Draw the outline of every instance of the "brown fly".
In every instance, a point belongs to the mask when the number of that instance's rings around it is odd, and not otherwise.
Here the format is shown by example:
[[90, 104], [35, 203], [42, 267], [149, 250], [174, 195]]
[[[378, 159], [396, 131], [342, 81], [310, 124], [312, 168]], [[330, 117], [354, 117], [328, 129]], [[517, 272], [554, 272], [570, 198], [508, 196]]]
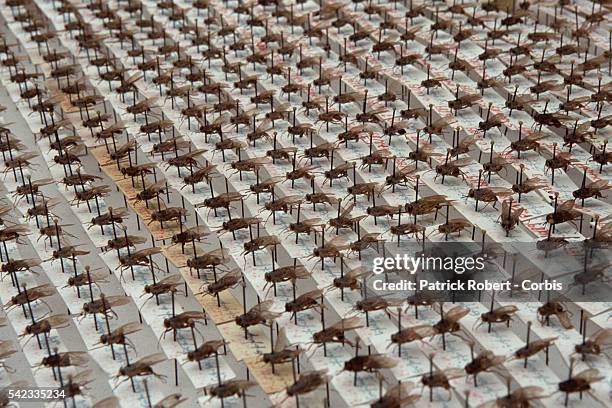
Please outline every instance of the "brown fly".
[[211, 340], [205, 342], [199, 346], [195, 349], [186, 353], [187, 361], [193, 362], [194, 361], [198, 362], [205, 359], [210, 357], [218, 353], [218, 349], [227, 343], [223, 340]]
[[231, 163], [231, 168], [236, 171], [231, 175], [238, 173], [243, 172], [256, 172], [263, 166], [270, 163], [270, 157], [257, 157], [241, 160], [235, 161]]
[[122, 383], [130, 379], [141, 376], [149, 376], [151, 375], [163, 381], [166, 377], [163, 375], [159, 374], [154, 371], [152, 366], [163, 362], [167, 360], [165, 354], [161, 353], [156, 353], [140, 359], [124, 366], [120, 368], [116, 376], [117, 380], [121, 377], [126, 377], [117, 381], [113, 389], [115, 389]]
[[275, 247], [281, 243], [280, 239], [276, 236], [259, 236], [249, 241], [244, 243], [243, 247], [244, 249], [241, 254], [246, 264], [246, 256], [251, 253], [271, 247]]
[[290, 301], [285, 304], [285, 311], [293, 314], [292, 316], [299, 312], [311, 309], [318, 308], [321, 306], [317, 301], [323, 296], [323, 292], [320, 288], [312, 291], [307, 292], [301, 295], [294, 300]]
[[[576, 375], [570, 377], [569, 379], [559, 382], [558, 386], [558, 390], [564, 393], [568, 396], [572, 393], [585, 393], [603, 406], [607, 405], [592, 393], [593, 388], [591, 384], [604, 380], [605, 376], [600, 375], [599, 369], [593, 368], [589, 368]], [[572, 359], [572, 367], [574, 361]]]
[[557, 337], [550, 338], [540, 339], [529, 343], [523, 347], [515, 351], [513, 355], [515, 359], [525, 359], [532, 356], [549, 347], [553, 344]]
[[597, 198], [603, 198], [602, 191], [608, 190], [611, 187], [606, 180], [600, 180], [588, 184], [572, 192], [572, 194], [576, 199], [580, 199]]
[[484, 350], [472, 359], [464, 368], [467, 375], [471, 375], [475, 376], [480, 373], [487, 371], [500, 365], [506, 360], [506, 356], [499, 356], [495, 355], [492, 351], [488, 350]]
[[512, 320], [513, 316], [518, 312], [518, 308], [514, 305], [510, 305], [506, 306], [502, 306], [487, 312], [480, 314], [480, 321], [476, 321], [474, 325], [476, 329], [484, 324], [502, 323], [509, 324]]
[[206, 288], [200, 293], [211, 295], [216, 295], [223, 291], [237, 286], [241, 281], [243, 276], [241, 270], [238, 268], [228, 272], [214, 282], [207, 285], [202, 286], [202, 290], [206, 286]]
[[360, 290], [362, 287], [362, 281], [372, 274], [361, 267], [358, 268], [353, 269], [348, 272], [344, 274], [344, 276], [334, 278], [331, 285], [327, 288], [332, 289], [336, 288], [341, 289]]
[[466, 307], [460, 306], [456, 306], [443, 313], [441, 320], [436, 323], [433, 327], [436, 334], [455, 333], [461, 330], [461, 328], [458, 322], [469, 313], [469, 309]]
[[[121, 256], [119, 258], [119, 264], [116, 269], [124, 270], [131, 267], [136, 266], [149, 266], [151, 263], [150, 257], [155, 254], [158, 254], [162, 252], [162, 249], [158, 247], [154, 247], [152, 248], [147, 248]], [[155, 264], [153, 261], [153, 267]]]
[[471, 188], [468, 192], [467, 197], [472, 198], [481, 202], [489, 203], [493, 203], [493, 207], [494, 209], [496, 204], [500, 199], [504, 199], [510, 197], [515, 193], [512, 190], [504, 188], [488, 187], [482, 187], [477, 189]]
[[138, 203], [142, 201], [147, 201], [157, 197], [168, 189], [167, 182], [166, 180], [162, 180], [147, 187], [145, 187], [138, 193], [133, 197], [134, 203]]
[[482, 96], [473, 94], [469, 94], [457, 98], [454, 100], [448, 102], [448, 106], [455, 111], [471, 107], [471, 106], [482, 99]]
[[216, 170], [216, 165], [208, 164], [204, 166], [186, 176], [183, 177], [183, 181], [184, 185], [180, 188], [182, 189], [188, 186], [193, 186], [198, 183], [202, 182], [209, 181], [214, 177], [215, 177], [213, 172]]
[[272, 352], [263, 354], [262, 358], [264, 362], [272, 365], [277, 364], [281, 364], [294, 361], [304, 351], [299, 347], [292, 347], [289, 343], [287, 339], [286, 332], [286, 328], [283, 327], [280, 332], [278, 336]]
[[274, 320], [280, 316], [280, 313], [270, 311], [275, 302], [272, 299], [258, 304], [253, 307], [244, 314], [240, 315], [235, 318], [235, 323], [246, 330], [248, 327], [260, 324], [271, 324]]
[[106, 197], [111, 191], [110, 187], [106, 185], [101, 185], [103, 186], [98, 186], [85, 190], [75, 192], [75, 198], [69, 203], [72, 205], [76, 203], [77, 207], [83, 202], [87, 202], [96, 198], [97, 197]]
[[439, 210], [444, 206], [450, 205], [454, 200], [449, 200], [446, 196], [442, 195], [431, 195], [406, 204], [405, 207], [406, 212], [410, 215], [422, 215], [429, 214], [435, 212]]
[[145, 326], [141, 323], [136, 322], [132, 322], [123, 325], [114, 330], [110, 333], [101, 335], [99, 342], [102, 345], [113, 345], [115, 344], [128, 346], [132, 347], [133, 350], [137, 350], [134, 344], [128, 337], [128, 335], [141, 331]]
[[162, 222], [181, 221], [179, 220], [187, 215], [187, 211], [182, 207], [168, 207], [161, 210], [151, 211], [151, 220], [147, 223], [150, 224], [156, 221], [161, 223]]
[[183, 245], [192, 241], [196, 240], [200, 240], [204, 237], [212, 233], [206, 231], [206, 227], [202, 226], [195, 226], [174, 234], [171, 239], [172, 244], [181, 244]]
[[371, 408], [399, 408], [406, 406], [415, 405], [422, 395], [415, 394], [411, 394], [414, 388], [414, 384], [410, 382], [401, 382], [386, 390], [384, 395], [371, 403]]
[[206, 321], [207, 318], [205, 312], [191, 311], [187, 311], [165, 319], [163, 321], [164, 330], [160, 336], [158, 341], [158, 345], [168, 332], [172, 331], [175, 332], [180, 329], [184, 329], [188, 328], [196, 330], [195, 325], [198, 323], [202, 324], [201, 321]]
[[352, 317], [343, 319], [329, 327], [326, 328], [313, 334], [313, 344], [318, 345], [326, 343], [346, 343], [352, 346], [352, 344], [345, 336], [346, 332], [358, 329], [363, 327], [358, 317]]
[[[448, 400], [452, 399], [452, 391], [451, 393], [452, 386], [450, 383], [451, 380], [464, 376], [464, 370], [457, 368], [451, 368], [443, 371], [437, 369], [429, 372], [421, 376], [421, 383], [423, 387], [428, 387], [432, 389], [437, 388], [441, 388], [445, 389], [448, 393]], [[431, 354], [429, 357], [430, 361], [433, 360], [434, 354]]]
[[58, 315], [54, 315], [41, 319], [40, 319], [33, 323], [26, 326], [23, 333], [20, 337], [28, 335], [32, 335], [32, 336], [44, 334], [49, 334], [52, 329], [59, 329], [69, 327], [71, 319], [69, 315], [60, 314]]
[[305, 372], [301, 373], [298, 379], [291, 385], [287, 387], [286, 392], [288, 397], [303, 395], [311, 392], [315, 390], [325, 384], [329, 381], [327, 374], [327, 370], [321, 370], [315, 371]]
[[286, 181], [293, 181], [302, 179], [302, 178], [306, 180], [310, 180], [314, 179], [315, 175], [314, 171], [320, 167], [317, 165], [307, 165], [309, 166], [297, 167], [291, 171], [286, 173], [285, 178]]
[[131, 298], [127, 296], [105, 296], [102, 294], [100, 298], [83, 304], [81, 316], [82, 315], [83, 319], [87, 314], [95, 314], [99, 313], [106, 316], [110, 314], [116, 318], [118, 318], [118, 316], [114, 310], [114, 308], [124, 306], [130, 304]]
[[154, 98], [149, 98], [139, 102], [135, 103], [132, 105], [127, 107], [126, 110], [129, 113], [134, 115], [152, 111], [151, 109], [157, 101], [158, 97], [152, 97]]
[[387, 346], [390, 347], [394, 344], [398, 344], [399, 345], [409, 343], [415, 341], [424, 341], [425, 338], [435, 335], [435, 330], [432, 326], [428, 325], [418, 325], [416, 326], [408, 327], [401, 330], [397, 332], [392, 334], [390, 339], [391, 343]]
[[191, 269], [196, 269], [196, 270], [212, 268], [216, 267], [225, 263], [229, 255], [229, 251], [225, 248], [219, 248], [194, 257], [187, 260], [185, 265]]
[[[52, 296], [57, 293], [52, 285], [48, 284], [44, 284], [35, 287], [24, 289], [18, 294], [12, 297], [4, 306], [5, 308], [17, 306], [26, 305], [27, 303], [39, 300], [44, 303], [45, 303], [43, 299], [47, 297]], [[7, 309], [7, 313], [10, 309]]]
[[371, 354], [369, 355], [360, 355], [352, 358], [344, 363], [344, 370], [354, 372], [376, 372], [382, 369], [389, 369], [397, 366], [398, 362], [396, 359], [382, 354]]
[[434, 178], [434, 181], [439, 176], [450, 176], [458, 178], [461, 177], [464, 181], [466, 174], [461, 168], [466, 166], [472, 163], [472, 158], [464, 158], [462, 159], [458, 159], [446, 162], [442, 164], [436, 165], [435, 169], [436, 175]]
[[548, 324], [551, 316], [556, 316], [561, 324], [565, 329], [570, 329], [574, 327], [571, 321], [571, 313], [567, 309], [561, 302], [557, 301], [549, 301], [537, 309], [538, 319], [543, 326], [545, 322]]
[[540, 387], [534, 386], [528, 386], [516, 389], [504, 396], [488, 402], [480, 406], [482, 408], [520, 408], [533, 406], [531, 402], [541, 399], [548, 397], [549, 396], [543, 394], [544, 390]]
[[574, 208], [575, 200], [567, 200], [557, 207], [553, 213], [546, 214], [546, 222], [552, 225], [556, 225], [561, 224], [567, 222], [572, 222], [584, 213], [580, 210]]
[[598, 331], [590, 337], [579, 344], [575, 345], [575, 353], [580, 354], [584, 357], [585, 356], [598, 356], [601, 354], [608, 356], [605, 351], [605, 350], [609, 349], [612, 342], [612, 328], [608, 328], [606, 329], [602, 329]]
[[144, 163], [142, 164], [129, 166], [127, 167], [122, 167], [120, 170], [122, 174], [127, 177], [140, 177], [148, 175], [153, 174], [156, 167], [156, 163]]
[[50, 367], [54, 368], [63, 367], [81, 367], [86, 366], [89, 362], [89, 356], [87, 352], [55, 352], [55, 353], [43, 358], [39, 366]]
[[418, 150], [409, 152], [408, 157], [411, 160], [419, 161], [427, 163], [431, 163], [432, 158], [436, 157], [445, 156], [441, 153], [434, 153], [435, 145], [427, 143], [424, 143], [419, 146]]
[[540, 147], [539, 140], [540, 140], [548, 136], [539, 132], [532, 132], [526, 137], [516, 141], [512, 142], [507, 150], [516, 151], [517, 153], [529, 151], [533, 151], [540, 152]]

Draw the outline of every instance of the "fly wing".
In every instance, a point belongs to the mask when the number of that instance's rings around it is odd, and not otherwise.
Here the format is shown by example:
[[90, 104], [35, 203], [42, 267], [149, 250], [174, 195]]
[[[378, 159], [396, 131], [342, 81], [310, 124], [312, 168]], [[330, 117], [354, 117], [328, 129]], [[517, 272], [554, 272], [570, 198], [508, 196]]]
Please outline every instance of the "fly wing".
[[336, 247], [340, 248], [346, 246], [347, 244], [344, 238], [345, 237], [337, 236], [336, 236], [325, 245], [327, 247], [335, 246]]
[[266, 185], [272, 185], [277, 184], [285, 180], [285, 178], [281, 176], [275, 176], [277, 177], [272, 177], [262, 182], [261, 184]]
[[366, 270], [364, 267], [359, 267], [354, 269], [353, 269], [346, 274], [347, 277], [352, 277], [350, 278], [358, 279], [371, 274], [371, 272]]
[[462, 159], [457, 159], [450, 162], [449, 164], [456, 167], [463, 167], [468, 165], [472, 163], [473, 160], [470, 158], [460, 158]]
[[46, 179], [42, 179], [34, 181], [32, 183], [33, 186], [42, 186], [51, 184], [55, 182], [52, 178], [44, 178]]
[[112, 396], [101, 400], [93, 405], [92, 408], [117, 408], [120, 406], [118, 397]]
[[536, 141], [540, 140], [549, 136], [549, 135], [542, 132], [531, 132], [527, 137], [528, 140], [532, 141]]
[[279, 352], [286, 349], [291, 346], [291, 345], [287, 337], [286, 328], [287, 327], [282, 327], [277, 337], [276, 344], [275, 342], [274, 350], [275, 352]]
[[447, 116], [449, 117], [444, 117], [439, 119], [435, 121], [432, 125], [433, 128], [445, 127], [457, 121], [457, 119], [452, 116]]
[[271, 163], [270, 162], [270, 158], [268, 157], [257, 157], [250, 159], [246, 159], [251, 163], [257, 165], [262, 165]]
[[466, 307], [460, 306], [456, 306], [451, 309], [444, 314], [445, 318], [452, 321], [457, 321], [464, 317], [469, 313], [470, 309]]
[[496, 196], [501, 197], [508, 197], [513, 195], [515, 193], [510, 189], [499, 187], [492, 187], [491, 190]]
[[183, 279], [182, 275], [178, 274], [174, 274], [163, 279], [157, 282], [161, 284], [174, 285], [174, 286], [179, 285], [183, 283]]
[[420, 199], [424, 202], [442, 202], [446, 201], [447, 197], [448, 196], [442, 195], [431, 195]]
[[89, 355], [87, 352], [67, 352], [64, 354], [68, 356], [70, 361], [70, 365], [75, 366], [84, 366], [88, 364], [90, 360]]
[[129, 235], [131, 236], [128, 236], [130, 241], [135, 244], [142, 244], [146, 242], [147, 240], [147, 238], [140, 236], [135, 236]]
[[314, 289], [316, 290], [309, 291], [300, 296], [302, 297], [306, 297], [314, 299], [316, 299], [320, 298], [323, 294], [323, 290], [319, 289]]
[[575, 200], [567, 200], [560, 205], [558, 209], [561, 211], [567, 211], [572, 210], [575, 204]]
[[74, 374], [76, 375], [69, 376], [73, 383], [81, 385], [84, 385], [88, 383], [93, 381], [93, 376], [92, 378], [93, 370], [91, 369], [87, 369]]
[[513, 314], [517, 312], [518, 311], [518, 307], [515, 305], [505, 305], [507, 306], [503, 306], [497, 309], [494, 311], [500, 314]]
[[546, 397], [542, 394], [545, 390], [537, 386], [526, 386], [528, 387], [523, 387], [516, 390], [512, 392], [512, 397], [513, 395], [516, 399], [525, 400], [531, 400]]
[[130, 304], [131, 301], [130, 297], [126, 296], [106, 296], [105, 300], [107, 307], [117, 307], [124, 306]]
[[147, 257], [151, 255], [158, 254], [162, 252], [162, 249], [159, 247], [153, 247], [151, 248], [147, 248], [137, 251], [132, 254], [133, 257]]
[[584, 380], [589, 383], [593, 383], [599, 381], [600, 381], [606, 377], [602, 376], [601, 377], [599, 370], [595, 368], [591, 368], [581, 372], [574, 377], [575, 379], [579, 379]]
[[112, 209], [113, 217], [116, 218], [124, 218], [128, 216], [128, 212], [127, 208], [123, 207], [119, 207], [121, 208], [114, 208]]
[[303, 201], [303, 197], [299, 195], [293, 195], [291, 196], [287, 196], [282, 199], [286, 204], [293, 205], [301, 204]]
[[562, 326], [566, 329], [570, 329], [574, 327], [568, 314], [566, 313], [559, 313], [561, 314], [557, 314], [557, 316]]
[[262, 312], [266, 312], [270, 310], [273, 306], [274, 304], [274, 300], [266, 300], [266, 301], [259, 303], [251, 308], [250, 311]]
[[458, 368], [450, 368], [443, 371], [443, 372], [449, 380], [456, 378], [464, 377], [465, 373], [464, 369]]
[[332, 326], [333, 328], [338, 329], [345, 331], [352, 330], [360, 328], [364, 327], [363, 326], [359, 317], [355, 316], [354, 317], [343, 319], [338, 322]]
[[433, 336], [436, 332], [433, 326], [429, 325], [419, 325], [411, 328], [420, 338], [424, 338], [428, 337]]
[[386, 391], [385, 396], [389, 398], [402, 399], [408, 396], [415, 388], [414, 383], [410, 382], [403, 382], [396, 385], [390, 388]]
[[206, 226], [200, 225], [188, 229], [187, 231], [190, 233], [192, 233], [198, 235], [203, 235], [210, 234], [205, 230], [208, 228], [204, 227]]
[[90, 272], [89, 276], [91, 280], [92, 284], [94, 282], [104, 282], [108, 280], [108, 273], [104, 271], [99, 271], [95, 272]]
[[274, 304], [274, 300], [269, 300], [261, 303], [252, 308], [251, 310], [255, 310], [259, 312], [264, 319], [268, 320], [272, 320], [277, 318], [282, 314], [280, 313], [270, 311]]
[[205, 149], [196, 149], [184, 155], [183, 157], [194, 157], [201, 154], [205, 153], [209, 150]]
[[611, 342], [612, 338], [612, 328], [606, 328], [608, 329], [603, 329], [594, 334], [590, 339], [592, 341], [600, 345], [607, 344]]
[[121, 333], [125, 335], [131, 334], [137, 332], [141, 330], [145, 327], [144, 325], [138, 322], [131, 322], [121, 326], [117, 329], [114, 331]]
[[392, 357], [384, 355], [380, 354], [382, 355], [372, 355], [371, 358], [375, 358], [376, 366], [380, 368], [384, 368], [386, 369], [396, 367], [398, 364], [398, 360]]
[[303, 221], [304, 225], [311, 227], [324, 224], [321, 218], [312, 218]]
[[349, 206], [342, 210], [340, 217], [348, 217], [353, 209], [354, 207], [354, 203], [351, 203]]
[[607, 180], [598, 180], [587, 185], [587, 187], [599, 190], [605, 190], [609, 188], [610, 187]]
[[271, 129], [271, 123], [272, 123], [270, 119], [266, 118], [267, 119], [262, 120], [262, 122], [257, 126], [256, 131], [257, 132], [265, 132]]
[[218, 257], [222, 259], [224, 259], [229, 256], [229, 250], [226, 248], [217, 248], [217, 249], [210, 251], [203, 255], [205, 256], [209, 256]]
[[173, 408], [179, 405], [187, 400], [187, 398], [185, 398], [180, 394], [176, 393], [168, 396], [164, 398], [154, 405], [153, 408]]
[[51, 296], [56, 293], [55, 288], [50, 284], [44, 284], [34, 288], [28, 289], [28, 293], [31, 293], [31, 296], [39, 298]]
[[180, 316], [194, 320], [202, 320], [206, 318], [206, 314], [204, 312], [194, 311], [187, 311], [182, 313], [181, 312]]
[[297, 279], [305, 279], [310, 277], [310, 272], [304, 267], [297, 267], [295, 270], [295, 275]]
[[474, 136], [470, 135], [462, 140], [459, 144], [460, 147], [466, 148], [472, 145], [476, 142], [476, 138], [475, 140]]
[[162, 353], [156, 353], [142, 358], [134, 363], [133, 362], [134, 365], [139, 364], [150, 366], [160, 363], [167, 360], [167, 357]]
[[14, 347], [14, 343], [11, 341], [2, 341], [4, 342], [0, 342], [0, 356], [4, 356], [8, 354], [16, 353], [16, 349]]

